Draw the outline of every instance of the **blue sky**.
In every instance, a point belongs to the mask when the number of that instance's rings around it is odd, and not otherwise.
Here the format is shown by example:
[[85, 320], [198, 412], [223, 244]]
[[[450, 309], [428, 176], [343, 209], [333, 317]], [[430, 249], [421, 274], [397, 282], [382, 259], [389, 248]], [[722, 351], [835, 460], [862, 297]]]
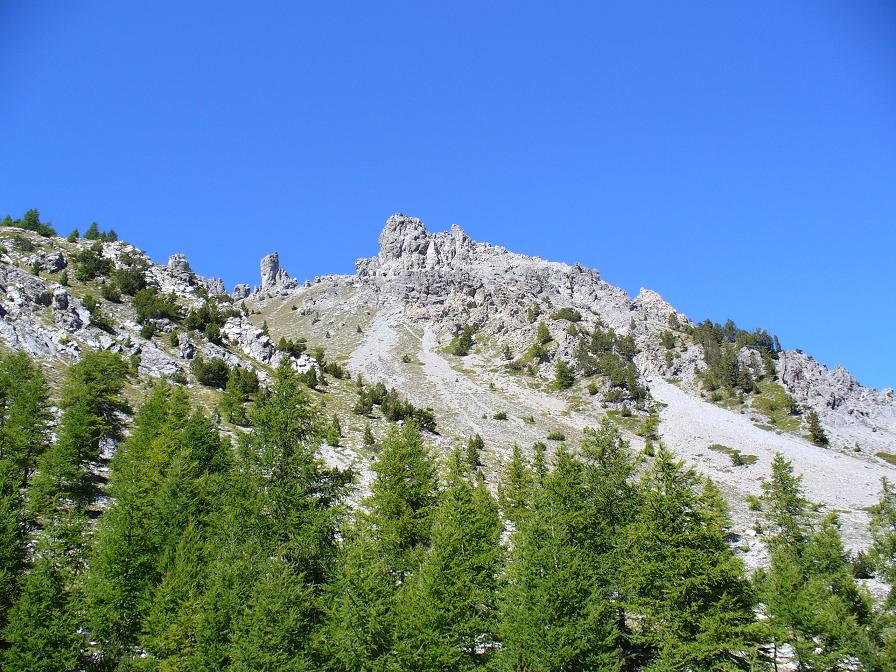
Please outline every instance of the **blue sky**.
[[459, 223], [472, 237], [551, 259], [584, 263], [633, 294], [642, 286], [652, 287], [693, 318], [733, 319], [744, 327], [763, 326], [830, 365], [845, 363], [866, 385], [896, 386], [896, 359], [893, 352], [896, 298], [896, 4], [884, 2], [818, 2], [437, 3], [0, 2], [0, 214], [36, 207], [63, 232], [97, 221], [161, 259], [183, 250], [199, 273], [256, 283], [258, 258], [276, 248], [290, 273], [301, 278], [352, 270], [356, 257], [374, 255], [382, 223], [395, 210], [419, 216], [435, 231]]

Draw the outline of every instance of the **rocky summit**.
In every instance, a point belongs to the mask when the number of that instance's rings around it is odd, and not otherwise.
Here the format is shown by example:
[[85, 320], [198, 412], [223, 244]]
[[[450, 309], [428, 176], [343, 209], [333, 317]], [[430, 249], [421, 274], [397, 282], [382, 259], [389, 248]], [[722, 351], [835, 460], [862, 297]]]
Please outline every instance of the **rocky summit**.
[[[159, 265], [134, 246], [125, 242], [48, 237], [4, 228], [0, 264], [0, 340], [7, 350], [22, 350], [59, 372], [90, 350], [113, 350], [128, 358], [142, 379], [165, 377], [177, 380], [212, 409], [216, 401], [197, 377], [196, 360], [255, 370], [263, 382], [283, 360], [326, 381], [329, 371], [346, 372], [331, 382], [327, 411], [351, 416], [354, 392], [349, 377], [394, 388], [416, 407], [431, 409], [438, 428], [431, 441], [443, 451], [474, 434], [490, 437], [483, 456], [486, 478], [493, 486], [515, 443], [527, 451], [538, 442], [575, 444], [584, 430], [608, 418], [619, 426], [637, 451], [661, 441], [716, 481], [734, 506], [733, 514], [748, 562], [761, 563], [763, 550], [752, 539], [755, 515], [743, 502], [756, 495], [776, 453], [783, 453], [803, 475], [808, 497], [840, 512], [847, 541], [857, 548], [867, 543], [867, 506], [875, 500], [880, 477], [896, 478], [896, 400], [892, 391], [865, 388], [841, 366], [830, 370], [799, 350], [782, 350], [766, 332], [709, 323], [677, 311], [656, 292], [643, 288], [635, 298], [602, 279], [598, 270], [518, 254], [492, 244], [474, 241], [457, 225], [445, 232], [430, 232], [418, 218], [396, 213], [385, 222], [377, 256], [357, 261], [355, 274], [316, 277], [300, 283], [286, 272], [276, 251], [261, 260], [259, 284], [241, 283], [228, 293], [220, 279], [198, 277], [182, 253]], [[361, 427], [355, 422], [340, 447], [328, 448], [327, 459], [342, 465], [354, 464], [367, 479], [370, 455], [363, 450]]]

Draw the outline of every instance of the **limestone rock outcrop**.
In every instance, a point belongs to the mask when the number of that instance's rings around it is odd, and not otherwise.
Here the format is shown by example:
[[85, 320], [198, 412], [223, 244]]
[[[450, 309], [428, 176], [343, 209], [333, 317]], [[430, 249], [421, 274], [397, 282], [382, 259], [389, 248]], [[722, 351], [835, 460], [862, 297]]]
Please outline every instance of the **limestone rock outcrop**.
[[261, 290], [264, 291], [288, 289], [296, 286], [296, 281], [290, 278], [285, 269], [280, 266], [279, 252], [273, 252], [262, 259], [260, 263], [261, 286]]

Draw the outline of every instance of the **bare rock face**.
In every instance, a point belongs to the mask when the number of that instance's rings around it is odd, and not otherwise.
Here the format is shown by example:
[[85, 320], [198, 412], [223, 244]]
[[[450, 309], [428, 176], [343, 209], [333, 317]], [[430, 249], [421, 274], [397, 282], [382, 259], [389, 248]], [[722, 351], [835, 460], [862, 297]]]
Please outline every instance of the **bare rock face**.
[[251, 294], [251, 290], [248, 284], [241, 283], [236, 285], [235, 286], [232, 295], [233, 300], [241, 300], [246, 298]]
[[273, 252], [262, 259], [260, 264], [261, 284], [262, 291], [292, 288], [296, 286], [295, 280], [291, 279], [285, 269], [280, 267], [279, 253]]
[[184, 254], [180, 253], [177, 253], [170, 256], [167, 265], [168, 270], [173, 276], [187, 278], [191, 277], [193, 273], [188, 260]]
[[218, 297], [227, 295], [226, 288], [223, 279], [219, 278], [207, 278], [205, 281], [205, 285], [209, 295]]

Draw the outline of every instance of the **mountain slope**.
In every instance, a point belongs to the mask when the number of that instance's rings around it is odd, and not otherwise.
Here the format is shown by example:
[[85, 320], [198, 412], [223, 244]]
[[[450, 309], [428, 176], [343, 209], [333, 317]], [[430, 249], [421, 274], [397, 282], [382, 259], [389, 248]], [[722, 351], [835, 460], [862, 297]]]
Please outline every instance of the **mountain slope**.
[[[895, 468], [875, 455], [896, 453], [896, 404], [892, 392], [863, 388], [841, 367], [830, 371], [802, 353], [722, 344], [760, 382], [750, 392], [722, 393], [707, 386], [707, 358], [695, 324], [649, 289], [633, 299], [589, 269], [516, 254], [496, 246], [472, 241], [456, 226], [447, 232], [430, 233], [418, 219], [394, 214], [381, 232], [379, 255], [358, 261], [356, 275], [324, 276], [300, 284], [281, 268], [276, 253], [261, 261], [261, 285], [253, 291], [243, 284], [227, 295], [221, 281], [195, 276], [183, 255], [173, 255], [167, 265], [153, 264], [142, 252], [123, 242], [68, 241], [4, 229], [5, 254], [0, 259], [0, 341], [55, 366], [75, 361], [84, 349], [114, 348], [132, 360], [141, 377], [173, 376], [192, 382], [195, 357], [223, 360], [228, 366], [255, 367], [263, 381], [284, 358], [300, 370], [321, 369], [322, 359], [276, 347], [280, 339], [306, 338], [308, 351], [326, 347], [326, 361], [342, 362], [351, 374], [396, 388], [416, 406], [433, 408], [440, 432], [431, 441], [443, 450], [477, 432], [486, 439], [486, 465], [493, 482], [514, 442], [527, 449], [549, 437], [574, 443], [583, 429], [609, 417], [630, 433], [633, 445], [640, 449], [658, 413], [656, 436], [717, 481], [732, 502], [737, 527], [749, 547], [754, 516], [744, 502], [756, 493], [776, 450], [785, 454], [804, 475], [809, 496], [842, 513], [846, 540], [857, 547], [865, 542], [866, 506], [875, 500], [881, 476], [894, 477]], [[161, 294], [172, 294], [183, 315], [203, 308], [210, 299], [220, 312], [220, 339], [166, 317], [145, 318], [126, 294], [117, 301], [100, 298], [119, 271], [134, 271]], [[344, 447], [329, 454], [342, 464], [355, 460], [363, 470], [369, 456], [362, 445], [361, 420], [351, 412], [355, 392], [349, 382], [334, 380], [325, 399], [329, 410], [350, 419]], [[815, 409], [829, 438], [830, 447], [819, 447], [804, 438], [807, 410]], [[553, 385], [558, 361], [569, 362], [577, 378], [567, 389]], [[472, 333], [473, 346], [467, 355], [451, 354], [451, 342], [467, 327]], [[94, 278], [76, 280], [91, 251], [106, 264]], [[193, 393], [213, 407], [217, 393], [193, 384]], [[780, 409], [779, 398], [791, 399], [795, 414]], [[774, 357], [773, 374], [759, 365]], [[592, 349], [599, 342], [612, 343], [602, 351]], [[59, 284], [68, 271], [70, 288]]]

